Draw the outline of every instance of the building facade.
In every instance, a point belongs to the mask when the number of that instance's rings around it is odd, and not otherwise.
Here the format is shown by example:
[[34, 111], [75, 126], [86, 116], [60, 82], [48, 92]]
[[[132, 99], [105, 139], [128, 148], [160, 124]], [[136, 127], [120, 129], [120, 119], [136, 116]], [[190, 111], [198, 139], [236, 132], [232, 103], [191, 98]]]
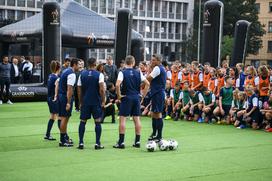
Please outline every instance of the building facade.
[[[146, 58], [149, 59], [153, 53], [164, 54], [168, 56], [172, 53], [175, 53], [177, 59], [181, 56], [181, 43], [187, 38], [193, 22], [193, 13], [194, 1], [190, 0], [75, 0], [75, 1], [105, 17], [115, 20], [116, 14], [118, 8], [128, 8], [132, 10], [133, 14], [133, 29], [137, 31], [143, 35], [146, 49]], [[0, 0], [0, 19], [21, 20], [40, 12], [43, 4], [46, 0]], [[95, 56], [99, 59], [105, 59], [106, 56], [114, 54], [112, 49], [105, 50], [103, 49], [96, 50], [94, 49], [90, 51], [91, 56]], [[64, 0], [56, 0], [59, 2], [66, 1]]]
[[259, 20], [264, 26], [264, 28], [266, 32], [267, 33], [263, 35], [262, 40], [262, 46], [263, 46], [259, 51], [257, 55], [249, 55], [246, 59], [246, 64], [251, 64], [256, 66], [257, 67], [261, 64], [267, 64], [271, 66], [272, 66], [272, 0], [256, 0], [256, 6], [258, 10], [259, 14]]

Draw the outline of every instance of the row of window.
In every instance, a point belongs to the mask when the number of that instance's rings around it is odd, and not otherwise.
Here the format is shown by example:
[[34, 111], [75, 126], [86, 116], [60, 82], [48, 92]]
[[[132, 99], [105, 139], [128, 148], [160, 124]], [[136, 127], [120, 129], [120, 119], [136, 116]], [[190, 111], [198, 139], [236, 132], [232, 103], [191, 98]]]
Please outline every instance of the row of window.
[[[19, 21], [20, 20], [26, 19], [24, 18], [29, 17], [35, 15], [35, 12], [33, 11], [26, 11], [28, 12], [24, 11], [16, 10], [17, 11], [13, 10], [7, 10], [5, 11], [4, 9], [0, 9], [0, 20], [4, 19], [17, 20]], [[17, 13], [17, 17], [16, 15]]]
[[[147, 17], [161, 18], [180, 19], [186, 20], [187, 19], [188, 9], [188, 3], [163, 1], [159, 0], [75, 0], [76, 2], [81, 3], [86, 7], [91, 9], [92, 10], [101, 14], [108, 14], [113, 15], [115, 14], [115, 10], [119, 8], [129, 8], [133, 10], [133, 12], [134, 16]], [[58, 2], [62, 2], [64, 0], [58, 0]]]
[[[268, 12], [272, 13], [272, 2], [269, 2], [268, 7]], [[256, 6], [256, 10], [257, 10], [259, 14], [261, 10], [260, 7], [260, 3], [256, 3], [255, 6]]]
[[187, 28], [188, 24], [186, 23], [167, 22], [153, 21], [137, 20], [133, 20], [133, 29], [137, 31], [142, 34], [145, 38], [165, 39], [177, 39], [175, 40], [185, 39], [186, 35]]
[[[36, 8], [41, 8], [43, 3], [43, 0], [0, 0], [0, 5], [15, 6], [16, 6], [16, 3], [18, 7], [29, 7], [33, 8], [38, 7]], [[34, 5], [37, 3], [37, 6]]]

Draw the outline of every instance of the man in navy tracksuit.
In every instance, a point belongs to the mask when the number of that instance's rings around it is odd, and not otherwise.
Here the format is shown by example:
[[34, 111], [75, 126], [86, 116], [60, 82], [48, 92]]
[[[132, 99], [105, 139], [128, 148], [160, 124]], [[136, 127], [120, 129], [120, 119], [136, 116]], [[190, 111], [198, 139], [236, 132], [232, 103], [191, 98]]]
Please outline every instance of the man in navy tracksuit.
[[[139, 70], [133, 68], [135, 64], [135, 60], [133, 56], [127, 56], [125, 60], [126, 68], [119, 72], [116, 84], [116, 91], [118, 99], [121, 100], [119, 115], [120, 116], [119, 131], [119, 139], [116, 145], [112, 146], [115, 148], [124, 149], [125, 147], [124, 141], [125, 133], [125, 127], [126, 117], [132, 116], [135, 126], [135, 139], [133, 147], [140, 148], [140, 139], [141, 127], [140, 116], [141, 112], [140, 107], [141, 98], [145, 97], [149, 88], [149, 83]], [[141, 97], [141, 84], [144, 83], [144, 89]]]
[[164, 68], [161, 64], [161, 60], [160, 56], [156, 55], [153, 55], [151, 61], [151, 65], [153, 68], [152, 72], [151, 72], [147, 78], [147, 79], [150, 83], [151, 91], [151, 99], [152, 105], [151, 103], [152, 121], [152, 127], [153, 131], [149, 139], [150, 140], [154, 140], [159, 142], [162, 138], [162, 133], [163, 125], [162, 114], [164, 106], [165, 95], [166, 77], [166, 72]]
[[81, 120], [79, 126], [79, 144], [78, 149], [84, 149], [84, 144], [83, 139], [85, 131], [85, 127], [87, 120], [93, 117], [95, 121], [95, 127], [96, 139], [95, 148], [96, 150], [105, 148], [101, 144], [100, 139], [102, 131], [101, 123], [102, 113], [102, 109], [105, 105], [105, 96], [104, 75], [100, 72], [96, 70], [96, 63], [97, 63], [95, 58], [90, 58], [87, 62], [88, 66], [88, 70], [83, 70], [80, 75], [78, 81], [78, 93], [80, 105], [80, 118]]
[[69, 147], [73, 146], [73, 142], [72, 141], [69, 137], [67, 133], [67, 125], [72, 112], [73, 98], [73, 91], [76, 80], [76, 76], [75, 73], [79, 68], [78, 64], [80, 59], [74, 58], [71, 61], [71, 67], [68, 68], [63, 71], [60, 78], [59, 83], [58, 95], [59, 103], [59, 116], [61, 120], [60, 131], [60, 141], [59, 146], [62, 147]]

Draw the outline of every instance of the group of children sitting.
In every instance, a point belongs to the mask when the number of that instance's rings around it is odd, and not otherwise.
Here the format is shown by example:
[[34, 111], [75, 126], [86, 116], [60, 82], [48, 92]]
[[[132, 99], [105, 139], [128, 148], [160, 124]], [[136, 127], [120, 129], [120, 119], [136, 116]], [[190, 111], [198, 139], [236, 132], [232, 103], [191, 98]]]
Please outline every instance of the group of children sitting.
[[[243, 129], [249, 127], [256, 129], [263, 129], [272, 133], [272, 93], [270, 84], [272, 76], [271, 72], [271, 68], [265, 65], [259, 66], [258, 71], [252, 66], [244, 66], [240, 63], [233, 67], [228, 67], [227, 61], [223, 61], [221, 67], [215, 68], [211, 67], [209, 63], [202, 65], [195, 61], [190, 64], [182, 64], [176, 61], [169, 70], [167, 63], [163, 62], [167, 74], [167, 78], [165, 92], [165, 112], [164, 114], [165, 120], [172, 119], [176, 121], [182, 119], [199, 122], [223, 124], [231, 124], [238, 128]], [[150, 115], [150, 96], [147, 95], [142, 102], [142, 115]], [[148, 75], [152, 68], [146, 62], [141, 62], [139, 67], [144, 75]]]

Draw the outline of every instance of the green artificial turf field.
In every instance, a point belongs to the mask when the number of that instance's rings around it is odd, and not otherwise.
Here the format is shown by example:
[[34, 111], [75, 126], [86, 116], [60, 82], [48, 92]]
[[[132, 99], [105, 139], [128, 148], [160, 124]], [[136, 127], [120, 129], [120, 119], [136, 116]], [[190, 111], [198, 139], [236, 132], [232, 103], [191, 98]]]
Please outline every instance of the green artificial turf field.
[[[151, 123], [150, 118], [142, 118], [142, 149], [136, 149], [131, 147], [134, 137], [134, 130], [132, 121], [127, 121], [126, 150], [116, 150], [111, 147], [116, 142], [118, 134], [118, 124], [111, 124], [108, 118], [103, 125], [102, 142], [105, 146], [104, 150], [94, 150], [93, 147], [95, 135], [93, 121], [89, 121], [86, 128], [85, 139], [85, 150], [77, 150], [78, 136], [77, 132], [79, 119], [79, 113], [74, 112], [69, 125], [69, 136], [75, 140], [75, 147], [71, 148], [58, 148], [58, 141], [52, 142], [44, 141], [43, 138], [46, 128], [48, 119], [48, 108], [45, 102], [38, 103], [16, 103], [13, 105], [0, 105], [0, 181], [13, 180], [96, 180], [173, 180], [181, 181], [186, 180], [214, 180], [218, 181], [229, 180], [243, 180], [247, 181], [272, 180], [272, 134], [261, 131], [254, 131], [250, 129], [242, 130], [238, 130], [231, 126], [211, 125], [180, 121], [176, 122], [172, 121], [165, 121], [164, 134], [165, 138], [175, 138], [179, 143], [179, 149], [176, 151], [157, 151], [152, 153], [145, 150], [146, 139], [151, 131]], [[57, 124], [54, 124], [53, 131], [53, 136], [59, 138]]]

